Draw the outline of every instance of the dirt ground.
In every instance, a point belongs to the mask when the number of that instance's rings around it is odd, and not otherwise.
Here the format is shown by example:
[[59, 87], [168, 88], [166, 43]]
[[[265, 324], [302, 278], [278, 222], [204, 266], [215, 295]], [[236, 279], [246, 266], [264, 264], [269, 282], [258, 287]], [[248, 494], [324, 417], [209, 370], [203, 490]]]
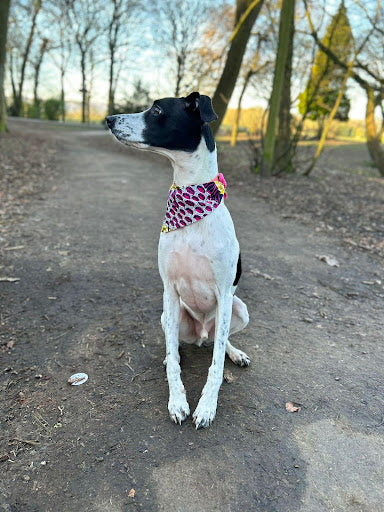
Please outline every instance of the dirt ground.
[[[216, 419], [210, 429], [196, 431], [189, 417], [181, 427], [171, 423], [167, 410], [167, 385], [162, 364], [165, 350], [160, 323], [162, 287], [157, 268], [157, 241], [172, 171], [165, 160], [119, 146], [101, 129], [84, 129], [13, 119], [6, 158], [3, 143], [0, 166], [8, 166], [7, 190], [2, 192], [1, 251], [0, 276], [18, 280], [0, 282], [1, 305], [0, 370], [0, 509], [9, 512], [117, 512], [134, 510], [176, 512], [335, 512], [383, 512], [384, 495], [384, 353], [383, 338], [384, 272], [379, 250], [360, 247], [360, 233], [348, 219], [339, 229], [311, 212], [301, 215], [300, 211], [309, 201], [306, 191], [297, 184], [298, 197], [273, 191], [289, 179], [264, 183], [249, 173], [237, 175], [235, 161], [225, 172], [229, 184], [227, 204], [233, 217], [241, 247], [244, 270], [237, 293], [247, 303], [251, 320], [247, 328], [232, 340], [253, 359], [250, 368], [238, 368], [227, 359], [226, 366], [234, 379], [222, 385]], [[211, 349], [186, 346], [181, 349], [182, 376], [192, 411], [196, 405], [210, 364]], [[21, 192], [11, 154], [16, 153], [25, 181], [36, 172], [39, 184]], [[82, 386], [69, 386], [66, 379], [76, 372], [86, 372], [90, 379]], [[373, 196], [379, 209], [384, 180], [374, 176]], [[364, 222], [380, 235], [382, 216], [371, 222], [369, 213]], [[331, 267], [317, 257], [325, 255], [338, 259], [339, 267]], [[290, 414], [284, 406], [290, 400], [302, 410]], [[322, 173], [315, 183], [327, 181]], [[372, 244], [381, 243], [375, 233]]]

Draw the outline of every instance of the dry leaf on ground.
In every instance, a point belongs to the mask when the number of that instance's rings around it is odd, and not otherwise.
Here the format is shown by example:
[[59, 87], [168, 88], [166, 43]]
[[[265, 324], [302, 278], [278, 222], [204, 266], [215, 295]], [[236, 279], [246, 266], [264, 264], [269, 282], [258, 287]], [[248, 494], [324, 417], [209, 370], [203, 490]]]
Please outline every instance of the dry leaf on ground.
[[285, 407], [287, 411], [292, 413], [296, 412], [300, 412], [301, 408], [300, 406], [295, 406], [293, 402], [287, 402], [285, 405]]
[[226, 369], [225, 368], [223, 375], [224, 380], [228, 383], [231, 383], [235, 381], [237, 379], [233, 376], [232, 372]]
[[335, 267], [339, 267], [340, 265], [340, 263], [334, 257], [325, 255], [316, 255], [317, 258], [322, 261], [326, 263], [330, 266]]
[[135, 497], [135, 489], [132, 488], [129, 492], [128, 495], [128, 497], [133, 498]]

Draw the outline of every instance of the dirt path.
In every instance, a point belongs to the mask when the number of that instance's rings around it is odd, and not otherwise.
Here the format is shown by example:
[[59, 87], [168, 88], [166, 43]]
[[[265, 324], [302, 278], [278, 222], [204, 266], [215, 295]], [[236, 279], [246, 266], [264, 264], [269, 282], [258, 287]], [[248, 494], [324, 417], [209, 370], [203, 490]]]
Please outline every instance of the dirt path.
[[[10, 245], [25, 248], [2, 252], [4, 271], [21, 279], [14, 283], [1, 282], [1, 327], [12, 342], [8, 351], [1, 353], [0, 480], [0, 509], [9, 512], [87, 511], [114, 512], [137, 510], [174, 512], [253, 511], [268, 512], [383, 511], [384, 427], [383, 269], [369, 255], [346, 250], [328, 238], [289, 219], [283, 220], [269, 214], [267, 204], [252, 198], [252, 190], [230, 178], [228, 204], [236, 225], [245, 268], [237, 293], [248, 305], [251, 318], [250, 326], [233, 340], [253, 359], [249, 369], [236, 368], [228, 359], [225, 367], [233, 373], [233, 383], [223, 383], [216, 420], [210, 429], [195, 431], [189, 418], [181, 427], [170, 423], [167, 412], [167, 385], [162, 365], [164, 346], [160, 323], [162, 288], [157, 269], [157, 243], [171, 172], [166, 161], [121, 149], [100, 130], [94, 132], [26, 123], [25, 130], [36, 130], [58, 142], [60, 176], [54, 189], [30, 205], [28, 219], [16, 227]], [[183, 377], [192, 411], [198, 400], [211, 359], [211, 349], [189, 347], [181, 348]], [[90, 378], [83, 386], [71, 387], [66, 383], [70, 374], [84, 370]], [[315, 257], [322, 254], [336, 256], [341, 267], [331, 267]], [[289, 400], [303, 406], [300, 412], [292, 414], [284, 409]]]

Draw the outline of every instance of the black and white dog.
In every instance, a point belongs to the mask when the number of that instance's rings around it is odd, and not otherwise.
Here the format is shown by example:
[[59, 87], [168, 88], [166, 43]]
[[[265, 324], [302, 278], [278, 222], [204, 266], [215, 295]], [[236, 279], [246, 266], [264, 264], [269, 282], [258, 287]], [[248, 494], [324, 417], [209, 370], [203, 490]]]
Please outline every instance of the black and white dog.
[[[222, 383], [225, 354], [235, 363], [241, 366], [249, 366], [250, 360], [245, 353], [232, 346], [228, 339], [230, 335], [241, 330], [248, 324], [249, 318], [246, 305], [234, 294], [241, 271], [239, 248], [231, 216], [223, 201], [224, 191], [220, 182], [216, 180], [218, 173], [216, 145], [208, 123], [217, 119], [209, 97], [195, 92], [184, 98], [167, 98], [155, 101], [150, 109], [140, 113], [110, 116], [106, 118], [108, 126], [112, 133], [121, 143], [143, 150], [155, 152], [167, 156], [173, 165], [174, 181], [169, 193], [175, 192], [173, 205], [168, 202], [167, 223], [160, 235], [158, 255], [159, 270], [164, 286], [162, 324], [166, 340], [166, 368], [169, 387], [169, 413], [173, 421], [180, 424], [190, 413], [185, 390], [180, 375], [179, 340], [200, 345], [206, 340], [214, 340], [213, 358], [199, 402], [193, 416], [196, 428], [209, 426], [215, 417], [219, 390]], [[170, 218], [177, 208], [186, 216], [185, 209], [194, 214], [194, 219], [180, 224]], [[217, 201], [213, 206], [210, 200], [203, 202], [210, 190]], [[188, 198], [183, 204], [183, 195]], [[199, 211], [204, 210], [204, 217]]]

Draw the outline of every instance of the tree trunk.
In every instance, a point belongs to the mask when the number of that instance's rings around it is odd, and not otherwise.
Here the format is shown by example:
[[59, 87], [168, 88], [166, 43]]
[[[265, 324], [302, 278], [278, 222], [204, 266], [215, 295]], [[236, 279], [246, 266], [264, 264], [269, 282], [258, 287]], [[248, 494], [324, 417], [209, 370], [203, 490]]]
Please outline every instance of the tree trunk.
[[81, 54], [81, 63], [82, 83], [82, 87], [81, 91], [82, 95], [82, 117], [81, 121], [82, 123], [86, 123], [86, 113], [87, 97], [86, 76], [86, 64], [85, 60], [86, 58], [85, 51], [81, 49], [80, 48]]
[[40, 49], [40, 53], [37, 61], [34, 66], [35, 73], [34, 80], [34, 87], [33, 91], [34, 97], [34, 105], [37, 110], [38, 118], [40, 118], [40, 100], [38, 96], [38, 89], [40, 73], [41, 66], [45, 52], [47, 49], [48, 39], [43, 39]]
[[22, 102], [23, 90], [25, 74], [26, 65], [28, 60], [30, 50], [33, 40], [36, 24], [36, 19], [41, 7], [41, 0], [37, 0], [34, 4], [34, 11], [30, 30], [28, 38], [23, 57], [20, 76], [20, 79], [16, 96], [14, 99], [15, 114], [19, 116], [23, 114], [22, 109], [23, 105]]
[[258, 16], [264, 0], [237, 0], [237, 4], [234, 34], [232, 40], [230, 48], [227, 55], [225, 66], [212, 100], [213, 107], [218, 116], [218, 120], [212, 123], [211, 127], [214, 133], [217, 132], [224, 117], [235, 86], [252, 27]]
[[375, 108], [378, 103], [375, 99], [374, 90], [370, 87], [366, 87], [367, 99], [367, 103], [365, 120], [366, 128], [367, 148], [374, 163], [382, 176], [384, 176], [384, 153], [379, 134], [377, 132], [375, 120]]
[[264, 147], [263, 158], [261, 166], [261, 174], [266, 175], [270, 175], [273, 167], [275, 151], [276, 129], [280, 108], [284, 78], [288, 53], [289, 41], [294, 14], [295, 0], [283, 0], [280, 16], [278, 49], [276, 59], [272, 93], [270, 101], [270, 105], [267, 128], [264, 143]]
[[6, 56], [6, 46], [7, 34], [10, 0], [0, 0], [0, 133], [6, 131], [6, 107], [4, 89], [5, 66]]
[[64, 79], [65, 74], [65, 70], [63, 69], [61, 69], [61, 100], [60, 98], [61, 104], [61, 113], [62, 121], [65, 122], [66, 115], [65, 98]]
[[108, 105], [108, 115], [113, 115], [115, 112], [115, 101], [114, 78], [114, 66], [115, 62], [114, 55], [115, 49], [113, 45], [111, 43], [110, 48], [110, 61], [109, 82]]
[[277, 173], [284, 172], [290, 172], [294, 171], [292, 161], [291, 130], [291, 115], [290, 111], [291, 105], [291, 82], [292, 66], [293, 44], [295, 28], [294, 23], [294, 9], [290, 20], [288, 48], [288, 52], [286, 60], [284, 73], [280, 107], [279, 111], [278, 132], [278, 136], [276, 141], [275, 158], [275, 162], [274, 166]]

